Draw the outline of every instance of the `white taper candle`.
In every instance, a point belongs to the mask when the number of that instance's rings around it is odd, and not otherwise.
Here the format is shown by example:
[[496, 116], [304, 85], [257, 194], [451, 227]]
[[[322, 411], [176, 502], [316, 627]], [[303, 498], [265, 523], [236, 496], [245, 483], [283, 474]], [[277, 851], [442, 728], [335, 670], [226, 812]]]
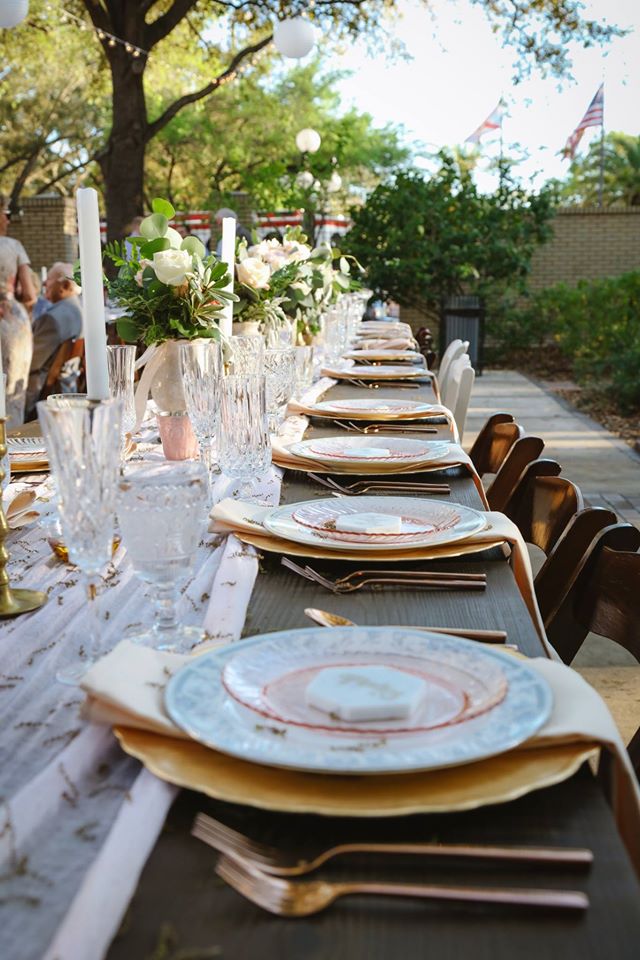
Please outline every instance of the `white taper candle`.
[[76, 193], [79, 240], [84, 328], [87, 393], [90, 399], [99, 400], [108, 398], [110, 394], [107, 361], [102, 259], [100, 240], [100, 231], [98, 197], [96, 190], [92, 188], [79, 188]]
[[[232, 217], [225, 217], [222, 222], [222, 235], [221, 260], [227, 264], [230, 276], [230, 282], [226, 288], [232, 294], [234, 290], [235, 258], [236, 226], [236, 220]], [[231, 337], [232, 330], [233, 302], [225, 302], [219, 326], [221, 331], [224, 336]]]

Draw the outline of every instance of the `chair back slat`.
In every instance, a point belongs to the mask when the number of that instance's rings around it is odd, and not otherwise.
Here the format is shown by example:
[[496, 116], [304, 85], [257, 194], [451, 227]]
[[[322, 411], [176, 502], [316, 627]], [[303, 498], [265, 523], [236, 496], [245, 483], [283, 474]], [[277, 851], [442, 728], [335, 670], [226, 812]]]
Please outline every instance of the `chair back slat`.
[[592, 630], [616, 642], [628, 650], [640, 661], [640, 556], [637, 552], [640, 547], [640, 531], [630, 524], [620, 523], [605, 528], [595, 537], [573, 572], [555, 608], [548, 616], [545, 625], [549, 640], [565, 663], [571, 662], [587, 634]]
[[557, 542], [574, 515], [584, 507], [582, 495], [577, 486], [567, 479], [560, 477], [561, 467], [556, 461], [541, 459], [533, 461], [526, 466], [508, 500], [503, 511], [518, 527], [525, 541], [536, 546], [548, 555]]
[[538, 459], [544, 448], [544, 442], [541, 438], [533, 436], [522, 436], [514, 442], [486, 492], [488, 502], [491, 510], [502, 511], [518, 483], [524, 469], [532, 461]]
[[[489, 473], [496, 473], [513, 443], [517, 439], [525, 434], [523, 429], [514, 423], [514, 418], [511, 414], [500, 412], [489, 417], [478, 434], [469, 452], [469, 456], [479, 476]], [[510, 429], [515, 425], [517, 430]]]
[[546, 560], [535, 577], [535, 592], [542, 619], [546, 627], [550, 622], [564, 595], [574, 571], [587, 551], [596, 536], [605, 528], [616, 524], [617, 519], [616, 514], [605, 508], [595, 507], [582, 509], [573, 516], [549, 553]]

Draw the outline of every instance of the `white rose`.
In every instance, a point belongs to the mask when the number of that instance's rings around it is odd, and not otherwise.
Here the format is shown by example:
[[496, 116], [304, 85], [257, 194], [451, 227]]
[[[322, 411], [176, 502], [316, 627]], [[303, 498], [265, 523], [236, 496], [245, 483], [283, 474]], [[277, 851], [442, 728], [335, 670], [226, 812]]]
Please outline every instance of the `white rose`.
[[190, 253], [185, 250], [168, 249], [156, 252], [153, 257], [153, 268], [159, 281], [172, 286], [180, 286], [185, 282], [186, 276], [192, 270], [192, 258]]
[[311, 254], [311, 250], [307, 245], [294, 241], [286, 241], [284, 244], [284, 252], [287, 262], [297, 262], [307, 260]]
[[267, 289], [269, 285], [269, 281], [271, 273], [269, 266], [257, 257], [250, 256], [238, 263], [236, 268], [239, 281], [255, 289]]

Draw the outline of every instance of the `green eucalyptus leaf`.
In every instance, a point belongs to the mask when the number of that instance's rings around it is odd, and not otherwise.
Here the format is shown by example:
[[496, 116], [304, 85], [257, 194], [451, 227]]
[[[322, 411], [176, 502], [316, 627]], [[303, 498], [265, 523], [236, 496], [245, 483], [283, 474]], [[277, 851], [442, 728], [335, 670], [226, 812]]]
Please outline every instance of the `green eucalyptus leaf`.
[[148, 241], [140, 248], [140, 257], [146, 259], [153, 259], [153, 255], [157, 252], [169, 249], [170, 245], [169, 240], [164, 237], [157, 237], [156, 239]]
[[154, 213], [143, 220], [140, 226], [140, 234], [147, 240], [151, 240], [165, 236], [168, 226], [168, 218], [159, 213]]
[[138, 327], [131, 318], [126, 316], [124, 317], [120, 317], [116, 322], [116, 326], [119, 337], [127, 342], [132, 343], [136, 342], [139, 337]]
[[181, 249], [185, 250], [201, 259], [205, 256], [206, 251], [202, 242], [196, 237], [191, 236], [184, 238], [181, 245]]
[[168, 220], [172, 219], [175, 215], [175, 210], [170, 202], [161, 198], [155, 198], [152, 202], [152, 209], [154, 213], [162, 215]]

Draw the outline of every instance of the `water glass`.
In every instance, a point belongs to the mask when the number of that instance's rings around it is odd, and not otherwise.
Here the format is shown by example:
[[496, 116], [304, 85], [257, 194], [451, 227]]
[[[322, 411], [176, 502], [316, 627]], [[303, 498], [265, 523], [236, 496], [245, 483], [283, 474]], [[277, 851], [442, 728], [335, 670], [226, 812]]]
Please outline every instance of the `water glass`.
[[119, 456], [122, 418], [122, 401], [119, 397], [97, 402], [75, 395], [65, 395], [65, 401], [60, 403], [45, 401], [37, 403], [38, 415], [46, 445], [51, 471], [57, 490], [57, 504], [62, 533], [70, 560], [80, 569], [87, 581], [89, 601], [82, 629], [82, 644], [88, 652], [88, 660], [78, 661], [57, 674], [57, 679], [64, 683], [77, 684], [90, 664], [100, 653], [100, 630], [95, 601], [101, 569], [111, 560], [115, 521], [115, 502], [120, 460]]
[[229, 374], [245, 376], [259, 376], [263, 374], [264, 356], [264, 340], [262, 336], [230, 336], [225, 343], [225, 357]]
[[313, 381], [314, 361], [314, 348], [311, 346], [299, 346], [294, 348], [295, 352], [295, 397], [299, 399], [306, 390], [311, 386]]
[[295, 388], [295, 351], [293, 347], [285, 348], [269, 348], [265, 350], [264, 367], [266, 382], [267, 410], [269, 417], [269, 429], [275, 433], [283, 421], [286, 413], [286, 405], [293, 395]]
[[108, 345], [107, 350], [108, 371], [110, 392], [111, 397], [120, 397], [123, 402], [122, 437], [121, 448], [122, 458], [124, 460], [129, 439], [136, 426], [136, 415], [134, 395], [134, 380], [136, 349], [136, 345]]
[[180, 345], [180, 357], [185, 397], [189, 416], [198, 443], [201, 459], [206, 468], [210, 486], [216, 466], [214, 454], [214, 446], [218, 417], [218, 395], [221, 370], [221, 350], [218, 342], [210, 339], [200, 339]]
[[271, 463], [271, 449], [266, 402], [266, 379], [263, 375], [246, 377], [231, 375], [223, 379], [221, 385], [220, 404], [219, 460], [222, 473], [246, 483], [264, 474]]
[[152, 627], [128, 635], [132, 640], [157, 649], [186, 653], [205, 638], [203, 628], [183, 625], [178, 620], [176, 607], [179, 591], [193, 571], [197, 549], [206, 522], [209, 491], [207, 470], [201, 462], [178, 462], [130, 465], [126, 468], [119, 482], [117, 511], [124, 544], [136, 574], [143, 582], [151, 585], [156, 608], [155, 620]]

